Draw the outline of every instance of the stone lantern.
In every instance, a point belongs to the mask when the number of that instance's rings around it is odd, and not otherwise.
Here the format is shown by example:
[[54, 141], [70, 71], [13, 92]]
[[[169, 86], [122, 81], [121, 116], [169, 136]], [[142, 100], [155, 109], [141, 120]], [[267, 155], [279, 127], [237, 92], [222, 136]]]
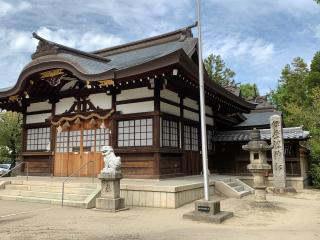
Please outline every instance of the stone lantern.
[[250, 151], [250, 163], [246, 168], [253, 174], [254, 180], [255, 198], [255, 202], [260, 205], [261, 204], [267, 203], [266, 199], [266, 195], [267, 179], [268, 173], [271, 169], [271, 166], [267, 162], [267, 158], [266, 151], [271, 150], [272, 146], [267, 144], [267, 142], [262, 140], [261, 139], [260, 131], [257, 129], [253, 129], [250, 136], [251, 140], [247, 144], [242, 146], [243, 150]]

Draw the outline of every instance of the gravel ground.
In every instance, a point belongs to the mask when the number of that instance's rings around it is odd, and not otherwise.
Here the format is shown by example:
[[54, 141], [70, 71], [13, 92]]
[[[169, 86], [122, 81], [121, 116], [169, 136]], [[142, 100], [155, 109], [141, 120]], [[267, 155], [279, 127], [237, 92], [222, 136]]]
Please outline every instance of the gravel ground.
[[226, 199], [221, 201], [221, 206], [223, 210], [234, 212], [234, 217], [219, 225], [206, 223], [195, 222], [181, 219], [183, 214], [193, 210], [193, 204], [189, 204], [178, 209], [163, 209], [134, 207], [129, 210], [116, 213], [111, 213], [92, 210], [56, 206], [32, 203], [8, 201], [0, 201], [0, 240], [53, 239], [57, 240], [82, 239], [138, 240], [147, 239], [181, 239], [185, 240], [192, 239], [200, 240], [205, 239], [232, 239], [241, 240], [260, 239], [267, 240], [288, 239], [292, 240], [299, 239], [320, 239], [320, 191], [314, 190], [306, 190], [302, 193], [283, 195], [268, 195], [268, 199], [276, 207], [264, 209], [252, 207], [253, 196], [249, 196], [242, 199]]

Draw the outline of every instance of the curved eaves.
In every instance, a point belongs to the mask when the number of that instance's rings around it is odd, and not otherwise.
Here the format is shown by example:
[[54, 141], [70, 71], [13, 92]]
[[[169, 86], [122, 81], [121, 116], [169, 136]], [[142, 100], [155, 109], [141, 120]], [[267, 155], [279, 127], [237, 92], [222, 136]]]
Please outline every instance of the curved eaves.
[[108, 79], [114, 79], [114, 73], [116, 69], [111, 69], [101, 73], [93, 74], [87, 74], [82, 67], [77, 64], [70, 61], [66, 61], [59, 59], [53, 60], [51, 57], [51, 60], [44, 61], [38, 62], [32, 62], [26, 66], [20, 74], [18, 79], [15, 85], [11, 88], [4, 91], [0, 92], [0, 98], [5, 98], [17, 94], [20, 90], [24, 88], [28, 77], [33, 74], [50, 69], [61, 68], [69, 71], [75, 76], [82, 80], [87, 81], [96, 81]]

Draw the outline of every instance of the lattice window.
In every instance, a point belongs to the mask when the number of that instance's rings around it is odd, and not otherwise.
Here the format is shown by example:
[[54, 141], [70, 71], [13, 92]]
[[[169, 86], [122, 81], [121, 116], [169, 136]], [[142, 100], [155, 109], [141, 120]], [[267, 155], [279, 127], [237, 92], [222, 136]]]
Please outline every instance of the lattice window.
[[153, 123], [152, 119], [138, 119], [136, 120], [131, 120], [119, 121], [118, 124], [118, 146], [120, 147], [137, 146], [152, 146], [153, 142]]
[[207, 145], [208, 151], [210, 151], [214, 150], [213, 143], [213, 139], [214, 133], [213, 129], [209, 129], [211, 128], [207, 129]]
[[80, 150], [81, 131], [79, 130], [75, 130], [77, 131], [70, 131], [69, 134], [69, 152], [79, 152]]
[[84, 130], [83, 131], [83, 145], [84, 151], [92, 151], [94, 150], [95, 142], [95, 130], [93, 129], [86, 129]]
[[101, 151], [102, 146], [106, 146], [109, 145], [109, 129], [107, 128], [98, 128], [100, 129], [96, 129], [96, 151]]
[[50, 127], [44, 127], [42, 128], [36, 128], [28, 129], [27, 132], [27, 150], [30, 151], [43, 151], [48, 150], [48, 149], [50, 146]]
[[186, 125], [184, 127], [184, 138], [185, 150], [199, 151], [198, 150], [198, 128], [196, 127], [194, 127]]
[[191, 130], [190, 132], [190, 127], [185, 125], [184, 128], [184, 144], [185, 150], [191, 150], [191, 140], [190, 136], [191, 134], [190, 135]]
[[68, 152], [68, 132], [57, 132], [56, 139], [56, 152]]
[[162, 120], [162, 146], [165, 147], [178, 147], [179, 145], [179, 127], [178, 122], [169, 120]]
[[294, 158], [297, 157], [297, 153], [296, 149], [294, 145], [285, 144], [284, 148], [285, 152], [285, 156], [288, 157]]

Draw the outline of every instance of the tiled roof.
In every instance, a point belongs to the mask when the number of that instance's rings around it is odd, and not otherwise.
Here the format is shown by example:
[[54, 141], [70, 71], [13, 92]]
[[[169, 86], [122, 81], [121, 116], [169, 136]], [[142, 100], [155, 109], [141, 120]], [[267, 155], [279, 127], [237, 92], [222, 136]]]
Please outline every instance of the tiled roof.
[[248, 114], [243, 114], [245, 118], [247, 118], [246, 120], [241, 123], [237, 124], [239, 125], [234, 126], [235, 128], [242, 127], [258, 126], [265, 125], [269, 125], [270, 123], [270, 117], [273, 115], [280, 115], [281, 117], [282, 113], [279, 111], [267, 111], [265, 112], [252, 112]]
[[183, 41], [173, 41], [140, 49], [136, 49], [129, 51], [107, 56], [106, 60], [110, 61], [102, 61], [98, 59], [91, 58], [87, 56], [79, 54], [75, 52], [62, 51], [54, 55], [48, 55], [40, 57], [34, 60], [25, 67], [26, 68], [37, 64], [42, 61], [60, 61], [69, 62], [73, 64], [78, 70], [85, 74], [91, 75], [95, 74], [99, 74], [113, 69], [118, 70], [124, 69], [148, 62], [163, 56], [165, 56], [178, 50], [183, 49], [188, 55], [195, 46], [196, 44], [196, 39], [192, 38], [188, 38]]
[[[191, 29], [196, 25], [194, 25], [165, 34], [118, 46], [89, 53], [46, 40], [35, 34], [34, 35], [39, 41], [36, 51], [32, 56], [32, 61], [26, 65], [21, 73], [15, 86], [9, 89], [0, 89], [0, 100], [22, 92], [25, 86], [24, 81], [27, 81], [28, 76], [47, 69], [61, 68], [69, 71], [76, 77], [84, 81], [99, 81], [109, 79], [113, 79], [117, 81], [148, 72], [154, 71], [161, 68], [172, 67], [178, 65], [183, 69], [187, 71], [186, 75], [190, 73], [190, 79], [197, 84], [198, 70], [197, 64], [193, 58], [197, 50], [197, 38], [193, 38]], [[205, 84], [212, 93], [225, 101], [226, 100], [239, 107], [241, 112], [247, 112], [256, 106], [236, 96], [214, 82], [205, 74]]]
[[[214, 137], [214, 141], [219, 142], [235, 142], [250, 141], [250, 136], [251, 130], [235, 130], [233, 131], [218, 131]], [[309, 131], [305, 131], [300, 127], [291, 127], [287, 128], [283, 128], [283, 136], [285, 140], [304, 140], [309, 139], [310, 135]], [[270, 140], [271, 138], [271, 133], [270, 129], [261, 129], [260, 131], [262, 140]]]

